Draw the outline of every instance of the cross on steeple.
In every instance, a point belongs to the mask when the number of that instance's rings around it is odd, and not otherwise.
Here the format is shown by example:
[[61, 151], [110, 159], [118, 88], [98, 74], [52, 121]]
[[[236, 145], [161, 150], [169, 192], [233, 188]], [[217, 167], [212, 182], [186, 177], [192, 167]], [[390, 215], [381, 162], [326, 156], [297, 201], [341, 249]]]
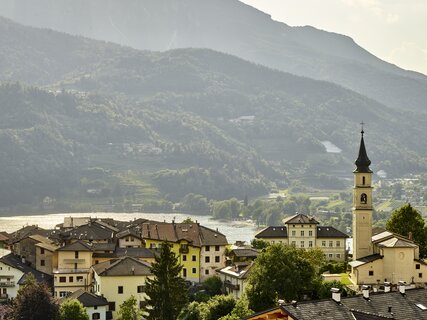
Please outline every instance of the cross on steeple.
[[359, 124], [361, 124], [361, 133], [363, 137], [364, 131], [364, 127], [365, 123], [363, 121]]

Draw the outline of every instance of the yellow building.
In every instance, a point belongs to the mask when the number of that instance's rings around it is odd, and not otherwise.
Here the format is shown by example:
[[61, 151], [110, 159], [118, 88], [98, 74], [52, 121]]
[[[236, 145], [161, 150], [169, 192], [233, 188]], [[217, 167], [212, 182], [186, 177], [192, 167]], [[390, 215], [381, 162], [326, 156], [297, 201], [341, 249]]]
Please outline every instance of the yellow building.
[[77, 241], [59, 248], [57, 251], [57, 258], [58, 266], [53, 266], [54, 284], [54, 296], [59, 298], [67, 296], [68, 294], [80, 289], [88, 291], [91, 285], [90, 268], [92, 265], [92, 249], [90, 245], [82, 241]]
[[146, 280], [153, 277], [152, 273], [150, 271], [151, 265], [147, 263], [131, 257], [124, 257], [122, 258], [113, 260], [97, 264], [92, 266], [93, 276], [93, 291], [96, 295], [105, 297], [109, 304], [109, 311], [111, 311], [114, 319], [115, 319], [120, 305], [132, 295], [136, 298], [139, 307], [141, 308], [144, 304], [147, 298], [147, 296], [144, 291]]
[[308, 249], [319, 248], [325, 253], [325, 257], [329, 260], [344, 261], [346, 257], [346, 239], [349, 237], [344, 233], [330, 226], [319, 226], [317, 221], [313, 218], [303, 214], [297, 214], [285, 220], [285, 226], [270, 226], [262, 230], [257, 235], [256, 233], [255, 238], [265, 240], [271, 244], [275, 244], [279, 243], [294, 246], [300, 248]]
[[373, 208], [372, 189], [372, 171], [369, 167], [371, 162], [367, 155], [364, 140], [364, 133], [362, 129], [361, 139], [358, 157], [355, 162], [356, 166], [354, 172], [353, 206], [353, 260], [350, 264], [352, 268], [350, 276], [353, 283], [360, 285], [367, 284], [375, 284], [387, 282], [395, 284], [401, 281], [414, 284], [422, 284], [426, 283], [427, 277], [427, 267], [426, 263], [419, 259], [419, 246], [410, 239], [403, 236], [386, 231], [378, 234], [372, 234], [372, 214]]
[[181, 276], [187, 280], [195, 282], [199, 282], [215, 274], [215, 269], [225, 266], [225, 253], [227, 244], [227, 240], [225, 236], [217, 231], [204, 227], [197, 223], [173, 223], [147, 221], [141, 225], [142, 234], [147, 248], [158, 248], [163, 241], [167, 241], [173, 245], [172, 251], [177, 255], [179, 262], [183, 267]]

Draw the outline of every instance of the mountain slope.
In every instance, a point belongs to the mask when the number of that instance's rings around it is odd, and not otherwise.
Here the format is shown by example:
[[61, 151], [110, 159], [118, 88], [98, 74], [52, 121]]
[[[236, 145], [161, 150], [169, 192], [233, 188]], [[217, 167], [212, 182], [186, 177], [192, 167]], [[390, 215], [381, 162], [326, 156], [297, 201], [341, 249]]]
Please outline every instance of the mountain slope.
[[0, 3], [0, 13], [23, 23], [120, 43], [139, 49], [158, 50], [166, 50], [175, 48], [194, 47], [208, 48], [236, 55], [242, 58], [295, 74], [337, 83], [399, 110], [414, 110], [426, 112], [427, 88], [427, 77], [421, 74], [404, 70], [380, 60], [359, 46], [350, 38], [333, 33], [326, 32], [310, 27], [292, 27], [273, 21], [270, 16], [235, 0], [143, 0], [125, 0], [120, 2], [109, 0], [76, 0], [71, 2], [63, 0], [5, 0]]
[[[205, 49], [183, 49], [164, 52], [146, 52], [50, 31], [20, 26], [3, 18], [0, 24], [0, 75], [10, 81], [23, 80], [35, 84], [42, 83], [47, 91], [10, 84], [0, 85], [0, 105], [2, 116], [0, 123], [0, 175], [10, 188], [1, 194], [0, 205], [22, 200], [22, 189], [29, 198], [69, 192], [70, 188], [86, 186], [96, 189], [112, 181], [126, 188], [129, 176], [145, 175], [145, 182], [155, 187], [161, 196], [177, 201], [190, 191], [218, 199], [234, 196], [257, 195], [265, 193], [270, 187], [300, 177], [318, 178], [323, 174], [348, 173], [357, 149], [359, 120], [368, 122], [366, 141], [375, 170], [383, 169], [392, 175], [426, 170], [427, 142], [425, 135], [425, 117], [398, 112], [364, 96], [330, 83], [296, 76], [244, 61], [236, 57]], [[108, 178], [87, 183], [86, 172], [89, 168], [101, 168]], [[321, 143], [327, 139], [343, 150], [341, 154], [328, 154]], [[66, 50], [57, 50], [57, 44], [67, 42]]]

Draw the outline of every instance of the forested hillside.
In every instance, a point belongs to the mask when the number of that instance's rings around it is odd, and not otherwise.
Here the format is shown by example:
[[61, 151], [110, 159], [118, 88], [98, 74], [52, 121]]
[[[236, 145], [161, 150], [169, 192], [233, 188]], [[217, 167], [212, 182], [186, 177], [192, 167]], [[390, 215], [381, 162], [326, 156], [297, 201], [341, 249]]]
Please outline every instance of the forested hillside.
[[398, 110], [427, 112], [425, 101], [427, 101], [427, 76], [418, 73], [403, 70], [394, 65], [382, 61], [359, 46], [349, 37], [316, 29], [310, 26], [300, 27], [292, 27], [272, 20], [270, 16], [236, 0], [120, 0], [1, 0], [0, 5], [0, 13], [21, 23], [118, 43], [139, 49], [150, 50], [166, 50], [180, 48], [208, 48], [235, 55], [241, 58], [294, 74], [322, 80], [330, 81], [360, 93]]
[[[205, 49], [184, 49], [161, 52], [140, 51], [116, 45], [18, 25], [5, 19], [0, 19], [0, 76], [4, 82], [0, 87], [0, 147], [0, 176], [7, 186], [0, 193], [0, 206], [38, 201], [45, 196], [63, 197], [81, 192], [96, 197], [124, 197], [133, 202], [144, 201], [147, 197], [177, 201], [189, 193], [201, 194], [211, 199], [262, 195], [272, 188], [285, 185], [294, 179], [315, 183], [322, 187], [338, 187], [343, 185], [335, 176], [350, 173], [357, 151], [360, 120], [368, 121], [366, 140], [374, 169], [396, 174], [425, 170], [427, 146], [425, 117], [396, 111], [361, 95], [330, 83], [296, 76], [253, 64], [232, 56]], [[343, 150], [340, 154], [327, 153], [322, 143], [329, 140]]]

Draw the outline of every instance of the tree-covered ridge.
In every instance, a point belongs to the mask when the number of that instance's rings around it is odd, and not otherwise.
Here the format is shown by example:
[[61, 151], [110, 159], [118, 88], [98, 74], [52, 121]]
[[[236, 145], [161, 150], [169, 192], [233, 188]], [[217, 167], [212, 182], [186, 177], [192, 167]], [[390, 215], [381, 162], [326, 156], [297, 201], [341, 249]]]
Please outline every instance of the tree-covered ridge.
[[[426, 168], [427, 139], [423, 139], [426, 118], [418, 114], [400, 113], [358, 94], [329, 83], [300, 77], [270, 69], [210, 50], [185, 49], [163, 52], [145, 52], [97, 41], [17, 25], [4, 19], [0, 19], [2, 31], [0, 57], [0, 73], [8, 80], [24, 80], [30, 84], [45, 83], [44, 90], [6, 82], [0, 86], [0, 137], [1, 141], [0, 174], [9, 187], [0, 196], [2, 206], [38, 200], [48, 195], [52, 197], [74, 194], [77, 198], [76, 187], [91, 195], [126, 199], [131, 202], [137, 202], [148, 194], [160, 201], [163, 197], [176, 202], [191, 192], [212, 199], [242, 198], [264, 194], [273, 187], [287, 184], [294, 178], [321, 187], [337, 187], [342, 185], [332, 176], [349, 173], [358, 145], [357, 123], [363, 118], [368, 123], [367, 144], [375, 170], [383, 169], [392, 174], [421, 171]], [[329, 140], [343, 150], [341, 154], [327, 154], [322, 143]], [[62, 41], [68, 42], [64, 51], [55, 46]], [[25, 70], [27, 75], [10, 72], [16, 64], [16, 70]], [[162, 203], [159, 208], [171, 207], [170, 203]]]

